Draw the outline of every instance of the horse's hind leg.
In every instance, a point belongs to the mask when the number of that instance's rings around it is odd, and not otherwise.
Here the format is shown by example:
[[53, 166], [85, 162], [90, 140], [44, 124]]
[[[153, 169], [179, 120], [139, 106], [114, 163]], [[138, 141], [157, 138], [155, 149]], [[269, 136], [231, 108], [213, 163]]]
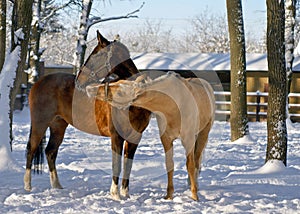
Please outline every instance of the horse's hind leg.
[[205, 129], [201, 131], [198, 135], [197, 139], [196, 139], [194, 155], [196, 171], [196, 178], [197, 178], [201, 170], [201, 164], [204, 152], [204, 150], [206, 146], [208, 140], [209, 132], [211, 128], [211, 124], [208, 124]]
[[129, 179], [132, 167], [134, 156], [135, 153], [138, 146], [138, 143], [131, 143], [126, 141], [125, 143], [124, 150], [124, 154], [123, 173], [123, 177], [122, 184], [120, 192], [123, 197], [129, 197]]
[[187, 158], [186, 163], [187, 169], [191, 184], [191, 190], [192, 196], [191, 196], [193, 200], [197, 201], [198, 199], [197, 190], [198, 192], [197, 184], [196, 173], [195, 166], [194, 151], [187, 153]]
[[168, 180], [167, 191], [167, 195], [163, 198], [166, 199], [173, 199], [174, 188], [173, 181], [174, 168], [173, 153], [173, 139], [169, 139], [171, 138], [166, 134], [163, 134], [161, 137], [161, 141], [163, 145], [165, 153], [165, 161], [167, 173]]
[[59, 181], [55, 164], [58, 152], [58, 149], [62, 142], [64, 137], [65, 131], [68, 125], [63, 119], [58, 118], [50, 124], [50, 138], [47, 146], [45, 152], [46, 152], [46, 156], [48, 163], [50, 175], [50, 179], [51, 187], [54, 188], [62, 189], [62, 187]]
[[29, 140], [27, 144], [26, 161], [26, 169], [24, 177], [24, 189], [28, 191], [31, 191], [31, 173], [32, 163], [34, 156], [41, 141], [45, 133], [47, 128], [48, 128], [46, 124], [40, 124], [36, 125], [35, 123], [32, 123], [30, 131]]

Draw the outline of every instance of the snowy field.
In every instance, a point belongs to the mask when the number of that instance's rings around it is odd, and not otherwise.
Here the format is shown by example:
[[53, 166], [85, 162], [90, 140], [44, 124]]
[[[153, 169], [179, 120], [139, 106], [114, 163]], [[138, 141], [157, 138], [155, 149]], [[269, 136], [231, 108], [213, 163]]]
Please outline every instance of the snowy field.
[[300, 213], [300, 124], [295, 124], [289, 129], [288, 162], [287, 169], [275, 162], [269, 166], [261, 168], [264, 163], [266, 144], [266, 123], [250, 123], [251, 139], [242, 139], [238, 142], [231, 143], [229, 122], [215, 122], [206, 151], [201, 174], [199, 178], [199, 202], [192, 201], [189, 197], [190, 191], [186, 181], [187, 177], [184, 150], [179, 141], [175, 141], [175, 164], [174, 183], [175, 189], [174, 200], [170, 201], [162, 199], [166, 192], [166, 177], [164, 163], [164, 152], [158, 137], [158, 131], [155, 120], [152, 120], [150, 125], [144, 133], [142, 141], [137, 151], [130, 183], [130, 199], [116, 201], [111, 198], [109, 192], [111, 181], [111, 161], [110, 140], [106, 138], [85, 134], [71, 127], [67, 129], [64, 142], [60, 148], [57, 161], [58, 174], [64, 189], [60, 190], [50, 188], [48, 169], [45, 165], [43, 175], [33, 175], [33, 190], [29, 193], [23, 190], [23, 176], [25, 165], [25, 149], [28, 138], [29, 124], [28, 108], [23, 111], [15, 113], [14, 130], [14, 141], [12, 157], [16, 162], [14, 169], [0, 172], [0, 213], [157, 213], [294, 213]]

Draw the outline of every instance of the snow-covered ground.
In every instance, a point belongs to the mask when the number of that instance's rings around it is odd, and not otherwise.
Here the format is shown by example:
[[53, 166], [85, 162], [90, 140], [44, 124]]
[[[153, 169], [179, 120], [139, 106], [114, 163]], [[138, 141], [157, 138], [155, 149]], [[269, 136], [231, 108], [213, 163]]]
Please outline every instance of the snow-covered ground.
[[25, 149], [28, 138], [29, 124], [28, 108], [23, 111], [15, 113], [14, 128], [14, 140], [12, 157], [16, 164], [12, 169], [0, 172], [0, 213], [157, 213], [300, 213], [300, 124], [293, 124], [293, 128], [289, 129], [288, 162], [288, 167], [284, 168], [279, 162], [268, 163], [268, 166], [263, 167], [266, 147], [266, 123], [250, 123], [251, 139], [242, 139], [235, 143], [230, 142], [230, 128], [228, 122], [215, 122], [206, 151], [202, 171], [199, 178], [199, 202], [192, 201], [189, 197], [190, 193], [187, 183], [187, 177], [184, 151], [179, 141], [175, 141], [175, 169], [174, 178], [175, 192], [173, 201], [162, 199], [166, 192], [166, 179], [163, 149], [158, 137], [158, 131], [155, 120], [152, 120], [150, 125], [144, 133], [142, 141], [137, 151], [130, 183], [130, 199], [116, 201], [111, 198], [109, 192], [111, 181], [111, 159], [110, 142], [108, 138], [89, 135], [69, 127], [59, 151], [57, 162], [58, 173], [64, 189], [60, 190], [50, 188], [48, 169], [45, 165], [43, 175], [33, 175], [33, 189], [30, 193], [23, 190], [23, 176], [25, 165]]

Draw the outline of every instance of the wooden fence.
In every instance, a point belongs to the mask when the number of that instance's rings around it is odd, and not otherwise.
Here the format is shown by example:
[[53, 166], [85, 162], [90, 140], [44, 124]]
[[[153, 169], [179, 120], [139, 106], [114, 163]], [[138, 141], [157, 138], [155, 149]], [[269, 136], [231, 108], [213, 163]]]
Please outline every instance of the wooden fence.
[[[258, 91], [256, 92], [247, 92], [247, 111], [248, 117], [250, 121], [257, 121], [266, 120], [267, 116], [268, 98], [268, 92], [262, 92]], [[227, 91], [215, 91], [216, 103], [216, 111], [217, 119], [220, 118], [228, 120], [230, 117], [230, 109], [231, 103], [230, 99], [231, 93]], [[289, 106], [288, 104], [289, 112], [289, 116], [293, 122], [300, 122], [300, 93], [291, 93], [288, 95], [289, 101]]]

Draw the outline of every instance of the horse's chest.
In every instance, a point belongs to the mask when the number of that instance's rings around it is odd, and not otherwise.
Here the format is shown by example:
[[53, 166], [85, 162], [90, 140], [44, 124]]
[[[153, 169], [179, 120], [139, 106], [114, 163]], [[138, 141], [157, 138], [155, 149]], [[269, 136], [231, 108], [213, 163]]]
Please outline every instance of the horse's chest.
[[72, 117], [73, 125], [80, 130], [92, 134], [106, 136], [110, 136], [109, 129], [110, 108], [109, 108], [107, 103], [96, 100], [88, 97], [84, 94], [75, 90], [73, 98], [72, 111]]

